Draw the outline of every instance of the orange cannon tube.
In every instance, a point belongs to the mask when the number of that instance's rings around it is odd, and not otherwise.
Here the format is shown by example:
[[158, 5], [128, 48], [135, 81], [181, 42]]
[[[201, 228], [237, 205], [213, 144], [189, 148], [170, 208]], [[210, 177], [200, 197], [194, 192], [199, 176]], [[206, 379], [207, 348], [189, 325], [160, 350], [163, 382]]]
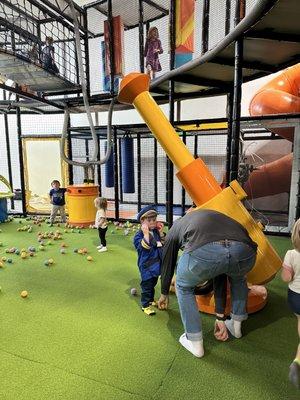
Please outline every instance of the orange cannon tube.
[[208, 201], [221, 192], [220, 186], [203, 161], [199, 158], [195, 160], [191, 153], [182, 141], [164, 114], [152, 98], [149, 92], [149, 78], [147, 75], [138, 73], [131, 73], [122, 80], [119, 96], [119, 101], [128, 104], [133, 104], [157, 139], [170, 159], [178, 170], [177, 177], [198, 207]]

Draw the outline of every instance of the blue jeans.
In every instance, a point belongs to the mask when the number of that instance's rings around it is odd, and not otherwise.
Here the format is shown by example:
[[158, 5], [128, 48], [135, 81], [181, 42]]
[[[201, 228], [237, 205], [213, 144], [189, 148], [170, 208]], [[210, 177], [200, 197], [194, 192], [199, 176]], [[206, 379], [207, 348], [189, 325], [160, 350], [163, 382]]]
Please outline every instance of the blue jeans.
[[256, 251], [246, 244], [240, 242], [227, 240], [223, 242], [213, 242], [205, 245], [191, 252], [184, 252], [178, 261], [176, 280], [176, 290], [181, 317], [188, 340], [202, 340], [202, 333], [201, 320], [193, 290], [197, 284], [216, 277], [222, 274], [226, 274], [230, 281], [232, 305], [231, 316], [234, 319], [240, 321], [247, 319], [246, 304], [247, 306], [248, 291], [246, 275], [255, 265], [256, 255]]

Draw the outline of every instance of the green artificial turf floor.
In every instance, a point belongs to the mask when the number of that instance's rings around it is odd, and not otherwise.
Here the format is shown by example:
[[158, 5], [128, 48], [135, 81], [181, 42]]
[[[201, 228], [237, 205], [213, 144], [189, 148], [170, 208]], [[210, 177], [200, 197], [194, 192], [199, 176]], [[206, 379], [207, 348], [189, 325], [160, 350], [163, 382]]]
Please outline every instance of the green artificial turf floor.
[[[139, 308], [139, 297], [130, 296], [130, 288], [135, 287], [139, 289], [139, 276], [136, 264], [136, 256], [132, 243], [132, 235], [125, 236], [122, 230], [107, 234], [109, 252], [100, 254], [96, 252], [97, 231], [90, 229], [65, 233], [63, 228], [49, 228], [44, 222], [41, 227], [33, 225], [32, 232], [18, 232], [17, 228], [33, 223], [23, 220], [23, 225], [17, 221], [1, 224], [0, 240], [3, 245], [0, 249], [0, 256], [10, 257], [14, 262], [0, 269], [0, 400], [30, 400], [43, 399], [84, 400], [192, 399], [268, 400], [299, 399], [300, 392], [293, 388], [287, 380], [288, 368], [294, 356], [298, 342], [295, 318], [288, 309], [286, 299], [286, 287], [277, 276], [269, 285], [269, 301], [264, 310], [250, 317], [244, 325], [244, 337], [240, 340], [231, 340], [225, 343], [217, 342], [213, 336], [213, 316], [203, 315], [205, 354], [204, 359], [196, 359], [178, 344], [178, 338], [183, 331], [175, 295], [171, 296], [171, 305], [168, 312], [159, 312], [153, 317], [146, 317]], [[37, 252], [35, 256], [23, 259], [18, 255], [7, 255], [4, 249], [14, 247], [20, 248], [37, 247], [37, 231], [62, 230], [63, 238], [45, 246], [46, 250]], [[282, 256], [290, 246], [290, 240], [282, 238], [270, 238]], [[86, 261], [86, 255], [75, 254], [72, 249], [86, 247], [94, 261]], [[60, 254], [61, 242], [67, 243], [66, 254]], [[44, 266], [44, 260], [53, 258], [54, 263], [51, 267]], [[21, 290], [28, 290], [29, 296], [25, 299], [20, 297]]]

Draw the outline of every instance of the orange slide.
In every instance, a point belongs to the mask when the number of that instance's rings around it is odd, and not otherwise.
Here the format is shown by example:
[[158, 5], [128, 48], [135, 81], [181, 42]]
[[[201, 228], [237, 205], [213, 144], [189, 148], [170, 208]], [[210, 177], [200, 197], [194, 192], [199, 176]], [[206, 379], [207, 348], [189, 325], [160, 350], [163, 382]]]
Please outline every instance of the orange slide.
[[[249, 110], [251, 116], [258, 116], [272, 114], [277, 114], [300, 113], [300, 63], [285, 70], [279, 75], [265, 85], [255, 94], [250, 103]], [[244, 189], [250, 198], [255, 198], [278, 194], [280, 193], [289, 192], [292, 166], [293, 154], [291, 153], [277, 160], [263, 166], [257, 168], [250, 176], [244, 187]], [[293, 141], [294, 128], [275, 128], [273, 132], [290, 141]]]

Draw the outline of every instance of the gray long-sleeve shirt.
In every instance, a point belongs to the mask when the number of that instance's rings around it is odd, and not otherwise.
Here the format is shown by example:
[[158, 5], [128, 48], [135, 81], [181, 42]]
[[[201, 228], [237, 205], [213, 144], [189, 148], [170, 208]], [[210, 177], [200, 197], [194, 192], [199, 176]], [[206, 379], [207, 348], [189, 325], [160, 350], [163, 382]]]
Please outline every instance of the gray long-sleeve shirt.
[[176, 221], [168, 233], [166, 239], [163, 251], [161, 274], [161, 293], [165, 295], [169, 294], [169, 289], [176, 265], [178, 252], [183, 247], [185, 252], [190, 252], [208, 243], [227, 239], [242, 242], [248, 244], [256, 250], [257, 245], [249, 236], [248, 232], [241, 224], [229, 217], [217, 211], [200, 209], [190, 212], [180, 219]]

